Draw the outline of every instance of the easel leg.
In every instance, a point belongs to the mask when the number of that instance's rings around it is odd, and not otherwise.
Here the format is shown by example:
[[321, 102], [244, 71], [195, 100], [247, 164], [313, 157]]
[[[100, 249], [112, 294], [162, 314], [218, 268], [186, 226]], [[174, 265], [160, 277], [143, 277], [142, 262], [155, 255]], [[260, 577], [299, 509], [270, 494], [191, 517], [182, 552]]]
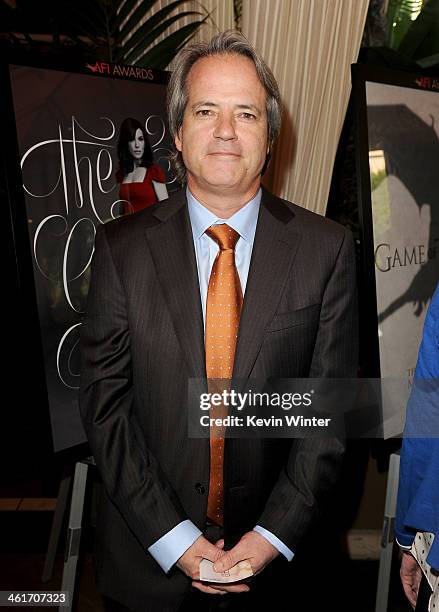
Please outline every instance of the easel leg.
[[69, 612], [72, 610], [74, 594], [77, 564], [80, 548], [82, 516], [83, 516], [85, 494], [89, 464], [84, 462], [78, 462], [75, 467], [72, 495], [68, 528], [62, 584], [61, 590], [69, 592], [69, 606], [65, 609]]
[[60, 483], [51, 531], [46, 556], [45, 563], [42, 575], [42, 582], [44, 583], [49, 581], [53, 575], [53, 569], [60, 536], [60, 533], [67, 506], [67, 502], [72, 480], [72, 475], [65, 469]]
[[397, 495], [398, 487], [400, 458], [399, 454], [392, 454], [390, 458], [386, 496], [383, 529], [381, 547], [376, 602], [375, 612], [387, 612], [389, 587], [391, 570], [394, 536], [394, 524], [396, 512]]

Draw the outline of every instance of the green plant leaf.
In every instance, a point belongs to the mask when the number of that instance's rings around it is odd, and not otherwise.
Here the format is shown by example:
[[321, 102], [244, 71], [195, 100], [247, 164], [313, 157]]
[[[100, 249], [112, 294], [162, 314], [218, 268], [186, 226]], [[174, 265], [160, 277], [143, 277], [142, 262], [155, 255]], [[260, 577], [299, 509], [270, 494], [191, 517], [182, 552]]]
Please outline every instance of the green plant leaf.
[[[135, 10], [123, 27], [119, 27], [119, 31], [118, 38], [123, 38], [127, 36], [138, 24], [157, 1], [158, 0], [143, 0]], [[122, 20], [120, 20], [119, 23], [120, 24]]]
[[[166, 6], [161, 9], [156, 13], [150, 17], [148, 19], [145, 23], [136, 30], [130, 40], [133, 41], [133, 45], [138, 43], [139, 39], [145, 36], [163, 20], [169, 14], [174, 10], [187, 2], [187, 0], [175, 0], [175, 1]], [[120, 32], [117, 37], [117, 42], [120, 44], [127, 33], [121, 35]]]
[[130, 13], [134, 8], [137, 0], [125, 0], [119, 12], [118, 13], [116, 9], [116, 15], [118, 24], [122, 23], [128, 16]]
[[406, 57], [416, 60], [429, 57], [439, 53], [439, 0], [428, 0], [421, 12], [415, 21], [412, 22], [398, 48], [398, 51]]
[[[175, 22], [185, 17], [202, 16], [202, 13], [191, 11], [186, 11], [169, 18], [160, 24], [146, 35], [142, 37], [137, 37], [138, 43], [132, 46], [130, 45], [131, 39], [128, 41], [127, 46], [130, 50], [123, 60], [129, 63], [135, 56], [138, 56], [145, 50], [168, 28]], [[148, 31], [147, 27], [146, 31]]]
[[120, 14], [125, 11], [125, 7], [127, 7], [127, 15], [134, 5], [135, 0], [130, 0], [124, 3], [122, 8], [119, 12], [119, 7], [121, 3], [120, 0], [98, 0], [102, 8], [105, 13], [108, 24], [109, 31], [110, 31], [113, 38], [115, 38], [119, 24], [123, 21], [124, 17], [119, 17]]
[[[147, 50], [151, 62], [153, 58], [156, 66], [166, 66], [183, 44], [189, 40], [207, 18], [208, 12], [190, 11], [182, 11], [176, 16], [168, 17], [189, 0], [168, 0], [169, 4], [159, 10], [146, 21], [122, 47], [122, 40], [148, 12], [158, 0], [144, 0], [137, 6], [139, 0], [47, 0], [41, 3], [27, 1], [13, 6], [7, 0], [0, 0], [0, 18], [10, 26], [6, 45], [14, 46], [18, 43], [23, 49], [23, 38], [14, 37], [14, 33], [20, 33], [27, 42], [24, 48], [34, 54], [46, 53], [47, 43], [42, 44], [32, 36], [29, 32], [45, 32], [51, 37], [53, 50], [61, 53], [65, 50], [71, 55], [72, 42], [78, 56], [92, 62], [98, 60], [119, 61], [128, 51], [130, 60]], [[157, 40], [169, 26], [185, 16], [197, 20], [169, 36], [170, 44], [165, 41], [153, 47]], [[121, 36], [120, 24], [126, 20], [123, 29], [125, 36]], [[68, 37], [64, 45], [61, 35]], [[200, 5], [200, 11], [206, 10]], [[198, 20], [201, 15], [204, 19]]]
[[201, 26], [209, 18], [208, 14], [204, 19], [187, 25], [175, 32], [149, 50], [145, 55], [136, 62], [137, 66], [159, 69], [165, 69], [176, 54]]
[[420, 11], [425, 0], [390, 0], [387, 12], [388, 30], [388, 39], [387, 43], [390, 48], [397, 49], [402, 39], [412, 23], [412, 16]]

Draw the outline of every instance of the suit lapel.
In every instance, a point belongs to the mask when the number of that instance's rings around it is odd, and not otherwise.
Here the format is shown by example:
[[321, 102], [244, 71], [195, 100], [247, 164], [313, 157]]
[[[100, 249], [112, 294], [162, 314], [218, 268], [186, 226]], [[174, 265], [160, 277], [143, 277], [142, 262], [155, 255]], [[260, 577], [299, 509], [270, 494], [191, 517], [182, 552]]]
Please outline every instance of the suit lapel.
[[266, 327], [276, 311], [290, 269], [294, 260], [301, 237], [299, 233], [291, 230], [288, 225], [294, 217], [294, 213], [282, 201], [263, 190], [261, 205], [253, 249], [240, 324], [234, 367], [234, 378], [246, 380], [250, 374], [262, 345]]
[[156, 269], [158, 278], [164, 294], [178, 339], [187, 363], [189, 372], [189, 377], [200, 378], [205, 376], [205, 357], [203, 325], [199, 284], [192, 233], [187, 209], [185, 193], [181, 191], [174, 195], [168, 200], [159, 204], [153, 216], [160, 222], [146, 229], [146, 237]]
[[[205, 377], [205, 356], [203, 322], [199, 284], [193, 240], [185, 194], [181, 191], [158, 205], [154, 213], [157, 223], [147, 228], [146, 237], [179, 342], [189, 369], [189, 376], [195, 378]], [[282, 201], [263, 190], [261, 205], [240, 324], [234, 367], [234, 378], [246, 380], [250, 374], [263, 342], [266, 327], [275, 313], [301, 238], [300, 233], [292, 230], [288, 225], [294, 218], [294, 214]]]

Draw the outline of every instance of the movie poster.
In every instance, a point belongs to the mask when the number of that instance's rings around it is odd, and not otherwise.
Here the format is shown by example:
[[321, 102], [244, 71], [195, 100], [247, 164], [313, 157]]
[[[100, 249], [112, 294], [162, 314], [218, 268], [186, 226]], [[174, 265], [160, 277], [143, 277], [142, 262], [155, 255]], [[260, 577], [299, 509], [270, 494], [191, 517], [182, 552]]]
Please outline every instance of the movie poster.
[[123, 214], [128, 214], [164, 199], [177, 186], [169, 167], [170, 138], [165, 118], [165, 98], [167, 73], [104, 63], [87, 66], [88, 74], [10, 65], [10, 75], [29, 237], [40, 326], [54, 450], [59, 451], [81, 444], [86, 440], [79, 415], [77, 397], [79, 378], [79, 334], [87, 296], [96, 227]]
[[[415, 368], [426, 311], [439, 279], [439, 91], [427, 86], [426, 90], [368, 81], [366, 85], [367, 117], [375, 271], [377, 303], [380, 367], [382, 379], [402, 380], [401, 386], [389, 387], [387, 396], [388, 414], [384, 416], [384, 437], [400, 434], [404, 425], [405, 407]], [[417, 84], [428, 86], [433, 79], [418, 80]]]

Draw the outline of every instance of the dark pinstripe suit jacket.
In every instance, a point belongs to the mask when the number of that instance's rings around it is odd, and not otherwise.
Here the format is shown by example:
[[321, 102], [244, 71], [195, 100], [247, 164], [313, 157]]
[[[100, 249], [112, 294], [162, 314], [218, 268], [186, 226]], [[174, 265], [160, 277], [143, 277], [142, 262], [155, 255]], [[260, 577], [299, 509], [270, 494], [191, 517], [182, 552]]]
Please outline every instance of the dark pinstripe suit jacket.
[[[98, 588], [134, 610], [175, 611], [191, 583], [176, 567], [167, 576], [145, 549], [184, 519], [190, 518], [202, 530], [205, 522], [209, 476], [209, 441], [187, 438], [186, 390], [188, 378], [205, 375], [202, 314], [194, 248], [184, 192], [178, 192], [167, 201], [142, 212], [98, 227], [86, 316], [82, 328], [81, 413], [89, 441], [106, 489], [99, 514], [96, 557]], [[356, 375], [356, 350], [355, 261], [352, 237], [344, 228], [313, 213], [263, 192], [242, 315], [234, 367], [234, 377], [348, 377]], [[320, 503], [336, 480], [344, 448], [339, 440], [225, 440], [225, 538], [231, 542], [258, 523], [275, 534], [295, 551], [318, 515]]]

